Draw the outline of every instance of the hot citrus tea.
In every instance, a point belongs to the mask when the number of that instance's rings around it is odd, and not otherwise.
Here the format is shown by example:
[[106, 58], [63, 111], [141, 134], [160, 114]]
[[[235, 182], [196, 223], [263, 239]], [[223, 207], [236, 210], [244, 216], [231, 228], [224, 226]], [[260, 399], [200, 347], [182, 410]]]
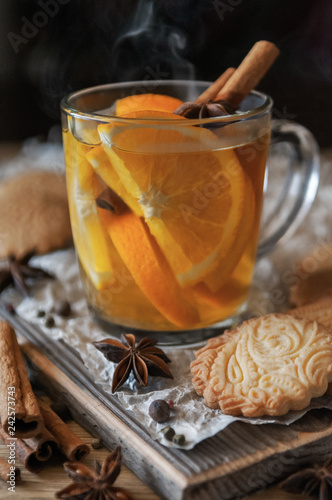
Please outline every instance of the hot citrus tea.
[[141, 329], [171, 331], [200, 328], [217, 323], [237, 312], [245, 300], [251, 280], [256, 253], [266, 159], [269, 141], [269, 114], [249, 126], [240, 122], [216, 123], [211, 126], [200, 126], [172, 113], [181, 101], [172, 97], [153, 94], [142, 94], [117, 100], [114, 113], [122, 116], [110, 123], [91, 122], [68, 118], [68, 128], [64, 133], [69, 203], [75, 245], [89, 303], [101, 316], [116, 324]]
[[[256, 43], [237, 68], [227, 68], [214, 83], [182, 80], [127, 82], [99, 86], [75, 92], [62, 100], [62, 112], [68, 194], [72, 227], [85, 295], [96, 319], [114, 336], [127, 328], [135, 329], [135, 335], [144, 337], [146, 329], [159, 343], [184, 344], [202, 341], [216, 334], [215, 327], [228, 328], [247, 307], [245, 303], [252, 276], [257, 249], [266, 160], [270, 138], [272, 101], [270, 97], [253, 90], [278, 56], [279, 50], [272, 42], [262, 40]], [[289, 143], [292, 153], [284, 186], [263, 228], [263, 237], [259, 247], [260, 255], [272, 250], [281, 237], [303, 217], [313, 200], [318, 180], [317, 146], [309, 131], [298, 125], [284, 120], [276, 123], [277, 141]]]

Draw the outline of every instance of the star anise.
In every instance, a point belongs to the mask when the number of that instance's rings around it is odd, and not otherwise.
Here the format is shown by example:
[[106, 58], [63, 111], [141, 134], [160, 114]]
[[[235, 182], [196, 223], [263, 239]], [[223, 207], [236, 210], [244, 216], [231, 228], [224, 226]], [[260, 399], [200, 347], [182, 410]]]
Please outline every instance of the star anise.
[[234, 114], [236, 110], [231, 104], [226, 101], [222, 100], [216, 101], [210, 101], [200, 104], [193, 102], [188, 102], [184, 103], [177, 108], [173, 113], [180, 115], [189, 119], [205, 118], [212, 117], [219, 117]]
[[127, 379], [132, 370], [135, 378], [141, 386], [146, 386], [148, 382], [148, 375], [173, 378], [167, 366], [170, 361], [164, 352], [159, 348], [155, 347], [156, 341], [146, 337], [141, 340], [136, 344], [134, 334], [122, 334], [121, 339], [122, 342], [112, 339], [106, 339], [99, 342], [94, 342], [93, 345], [103, 353], [108, 360], [118, 364], [113, 376], [112, 389], [113, 394]]
[[107, 456], [102, 465], [97, 460], [95, 470], [94, 470], [79, 462], [75, 463], [65, 463], [64, 468], [67, 474], [74, 482], [55, 494], [56, 498], [68, 500], [134, 500], [132, 496], [123, 488], [113, 486], [121, 470], [121, 448], [117, 447], [112, 453]]
[[45, 271], [39, 268], [33, 267], [29, 264], [29, 260], [34, 256], [34, 252], [30, 251], [18, 260], [14, 255], [10, 255], [4, 265], [0, 265], [0, 293], [5, 289], [11, 285], [14, 285], [16, 289], [26, 296], [29, 296], [29, 290], [26, 281], [27, 279], [54, 278], [54, 277]]
[[297, 472], [289, 477], [279, 485], [281, 488], [290, 493], [306, 495], [308, 496], [317, 495], [320, 500], [330, 500], [332, 497], [332, 459], [328, 459], [322, 466], [316, 464], [311, 467], [306, 468], [301, 471]]
[[108, 187], [104, 190], [103, 190], [95, 200], [98, 207], [106, 210], [117, 215], [121, 215], [126, 212], [130, 211], [128, 205], [110, 188]]

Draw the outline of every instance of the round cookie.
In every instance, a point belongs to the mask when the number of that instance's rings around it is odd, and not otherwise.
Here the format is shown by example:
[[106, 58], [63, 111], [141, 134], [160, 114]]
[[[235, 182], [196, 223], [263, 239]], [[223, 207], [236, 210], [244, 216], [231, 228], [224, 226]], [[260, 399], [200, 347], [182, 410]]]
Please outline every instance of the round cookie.
[[32, 171], [7, 179], [0, 184], [0, 258], [6, 258], [12, 254], [19, 258], [33, 250], [38, 254], [44, 254], [56, 249], [62, 248], [71, 244], [72, 240], [65, 180], [64, 176], [44, 171]]
[[[302, 318], [311, 320], [315, 320], [326, 327], [332, 330], [332, 296], [328, 297], [328, 296], [313, 302], [311, 302], [303, 306], [296, 308], [292, 310], [288, 311], [288, 314]], [[327, 396], [332, 397], [332, 384], [330, 383], [327, 390], [325, 394]]]
[[290, 288], [290, 302], [295, 306], [301, 306], [320, 299], [326, 296], [332, 296], [332, 244], [326, 244], [323, 246], [317, 247], [312, 253], [307, 255], [301, 260], [297, 266], [294, 278], [294, 283]]
[[208, 406], [214, 408], [220, 407], [224, 414], [254, 417], [265, 415], [277, 416], [285, 414], [290, 410], [300, 410], [308, 406], [312, 398], [323, 395], [332, 379], [332, 331], [314, 321], [297, 318], [287, 314], [272, 314], [249, 320], [236, 329], [210, 341], [207, 346], [196, 353], [197, 359], [191, 363], [194, 387], [198, 395], [203, 395]]
[[287, 313], [297, 317], [311, 320], [315, 320], [326, 327], [332, 330], [332, 296], [328, 297], [324, 297], [321, 299], [316, 301], [294, 309], [287, 312]]

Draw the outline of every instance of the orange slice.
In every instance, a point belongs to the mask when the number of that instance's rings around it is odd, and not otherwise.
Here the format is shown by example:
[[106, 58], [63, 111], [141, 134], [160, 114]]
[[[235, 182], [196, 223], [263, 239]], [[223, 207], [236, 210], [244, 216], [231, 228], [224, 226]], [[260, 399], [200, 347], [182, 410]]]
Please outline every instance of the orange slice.
[[155, 308], [177, 327], [187, 328], [199, 323], [199, 317], [197, 311], [185, 298], [166, 260], [142, 219], [131, 213], [116, 215], [100, 210], [100, 216], [120, 256], [139, 287]]
[[71, 133], [68, 132], [63, 134], [64, 144], [65, 158], [67, 174], [68, 175], [69, 170], [74, 172], [77, 176], [80, 189], [82, 192], [87, 193], [94, 197], [98, 196], [104, 188], [103, 184], [98, 178], [91, 165], [87, 160], [86, 157], [92, 147], [81, 143], [74, 138]]
[[246, 179], [246, 185], [245, 208], [237, 232], [236, 238], [231, 248], [227, 250], [227, 245], [221, 245], [224, 253], [220, 252], [217, 266], [204, 278], [204, 282], [212, 292], [216, 292], [227, 282], [240, 260], [251, 236], [255, 219], [255, 196], [252, 184], [249, 176], [245, 175]]
[[112, 246], [115, 252], [115, 250], [108, 234], [99, 219], [94, 198], [81, 194], [78, 188], [69, 194], [69, 203], [71, 223], [76, 252], [80, 262], [86, 274], [97, 290], [100, 290], [110, 285], [114, 280], [113, 271], [114, 267], [112, 255]]
[[106, 185], [110, 187], [138, 216], [143, 216], [143, 212], [141, 207], [135, 198], [131, 197], [127, 192], [117, 173], [114, 169], [109, 159], [102, 146], [97, 146], [89, 151], [86, 155], [86, 160], [94, 172], [104, 181]]
[[226, 318], [233, 314], [236, 310], [245, 300], [251, 282], [255, 259], [249, 252], [245, 252], [239, 262], [234, 271], [225, 284], [221, 286], [217, 292], [212, 292], [205, 283], [202, 282], [197, 284], [191, 288], [192, 293], [199, 303], [204, 303], [204, 315], [206, 305], [207, 306], [218, 311], [219, 319]]
[[197, 283], [192, 289], [194, 295], [199, 302], [205, 302], [204, 309], [208, 306], [211, 308], [215, 308], [218, 312], [219, 317], [219, 321], [232, 315], [243, 302], [249, 287], [232, 278], [227, 285], [223, 286], [217, 293], [212, 293], [204, 283]]
[[182, 103], [182, 101], [176, 98], [169, 96], [165, 95], [155, 94], [147, 93], [149, 94], [139, 94], [130, 96], [117, 100], [116, 105], [116, 116], [122, 116], [132, 112], [141, 111], [152, 110], [159, 111], [172, 112], [179, 107]]
[[80, 143], [92, 147], [96, 145], [100, 144], [100, 140], [99, 135], [97, 129], [97, 122], [92, 120], [87, 120], [83, 118], [79, 118], [78, 116], [67, 116], [68, 129], [76, 140]]
[[106, 188], [103, 184], [98, 178], [94, 170], [90, 164], [85, 157], [81, 159], [80, 164], [78, 168], [78, 181], [83, 192], [90, 193], [93, 198], [95, 198]]
[[[195, 284], [215, 269], [221, 258], [230, 251], [238, 233], [238, 228], [243, 215], [245, 199], [245, 177], [239, 161], [232, 149], [219, 150], [219, 139], [207, 129], [187, 125], [189, 121], [174, 114], [150, 111], [132, 113], [126, 117], [142, 118], [138, 124], [128, 124], [125, 128], [107, 124], [98, 127], [103, 146], [124, 187], [133, 200], [130, 206], [136, 202], [140, 205], [149, 228], [169, 262], [172, 269], [181, 285]], [[153, 118], [162, 118], [157, 123], [153, 123]], [[181, 119], [185, 122], [182, 124], [173, 122]], [[148, 118], [145, 125], [144, 118]]]

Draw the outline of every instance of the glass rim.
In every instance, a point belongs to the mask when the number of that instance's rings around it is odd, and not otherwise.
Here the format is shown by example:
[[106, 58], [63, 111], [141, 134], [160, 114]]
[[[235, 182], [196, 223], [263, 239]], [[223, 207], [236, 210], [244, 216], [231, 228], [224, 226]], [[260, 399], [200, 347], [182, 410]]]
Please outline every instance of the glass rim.
[[[70, 115], [81, 119], [99, 121], [103, 123], [110, 122], [115, 120], [119, 123], [142, 123], [146, 124], [153, 123], [168, 123], [173, 125], [184, 126], [183, 120], [158, 117], [150, 118], [144, 118], [122, 117], [114, 115], [104, 115], [97, 112], [85, 112], [70, 104], [70, 100], [74, 98], [95, 92], [108, 90], [108, 89], [142, 85], [145, 82], [142, 80], [135, 81], [117, 82], [94, 86], [74, 91], [63, 97], [60, 104], [61, 110]], [[273, 103], [272, 97], [262, 92], [256, 90], [252, 90], [249, 95], [254, 95], [264, 98], [264, 103], [253, 109], [246, 111], [239, 111], [233, 114], [217, 117], [198, 118], [187, 120], [191, 125], [198, 125], [225, 122], [225, 123], [241, 121], [250, 118], [257, 117], [271, 110]], [[155, 80], [156, 85], [165, 84], [181, 84], [190, 82], [194, 82], [198, 85], [205, 85], [208, 87], [212, 82], [201, 80]]]

